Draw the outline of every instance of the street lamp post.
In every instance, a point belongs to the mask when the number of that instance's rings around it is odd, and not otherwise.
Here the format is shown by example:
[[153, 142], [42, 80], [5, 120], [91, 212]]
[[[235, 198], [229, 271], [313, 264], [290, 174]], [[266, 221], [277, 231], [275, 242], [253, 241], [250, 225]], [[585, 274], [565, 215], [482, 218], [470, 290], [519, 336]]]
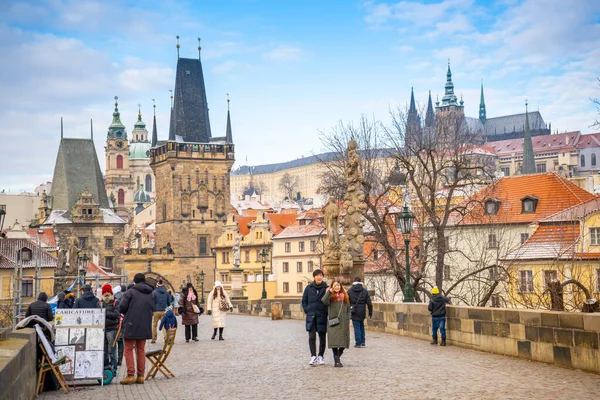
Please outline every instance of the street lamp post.
[[217, 262], [217, 253], [215, 249], [211, 249], [211, 253], [214, 259], [213, 279], [213, 282], [217, 281], [216, 280]]
[[6, 214], [6, 205], [0, 205], [0, 238], [2, 238], [4, 237], [3, 232], [3, 226]]
[[81, 292], [81, 284], [85, 285], [85, 278], [86, 276], [89, 259], [86, 253], [84, 253], [82, 257], [79, 258], [80, 264], [79, 262], [78, 275], [78, 291], [77, 296], [79, 299]]
[[269, 253], [268, 252], [265, 247], [260, 254], [260, 255], [262, 259], [262, 286], [263, 286], [261, 299], [267, 299], [266, 284], [265, 280], [266, 282], [265, 269], [266, 259]]
[[201, 304], [204, 304], [205, 300], [204, 295], [204, 283], [205, 275], [204, 271], [201, 271], [200, 273], [201, 291]]
[[410, 236], [412, 228], [413, 221], [415, 217], [410, 211], [406, 205], [403, 210], [400, 216], [401, 218], [400, 220], [401, 230], [404, 237], [405, 248], [405, 252], [406, 276], [406, 282], [404, 292], [404, 302], [414, 302], [414, 290], [410, 283], [410, 265], [409, 250]]

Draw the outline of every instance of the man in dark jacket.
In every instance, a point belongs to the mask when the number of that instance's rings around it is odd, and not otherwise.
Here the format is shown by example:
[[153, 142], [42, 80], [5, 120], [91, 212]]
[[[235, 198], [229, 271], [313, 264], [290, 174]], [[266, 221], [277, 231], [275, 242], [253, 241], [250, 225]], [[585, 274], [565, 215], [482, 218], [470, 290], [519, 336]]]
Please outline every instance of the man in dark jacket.
[[439, 327], [442, 339], [440, 345], [442, 346], [446, 346], [446, 331], [445, 327], [446, 319], [446, 304], [450, 302], [450, 299], [440, 294], [437, 286], [434, 286], [428, 307], [428, 309], [432, 317], [432, 345], [437, 345], [437, 332]]
[[[154, 308], [153, 288], [145, 283], [145, 275], [141, 273], [137, 273], [134, 277], [134, 286], [125, 292], [119, 306], [120, 311], [124, 316], [122, 329], [125, 344], [124, 353], [127, 369], [127, 376], [120, 382], [121, 384], [144, 383], [145, 363], [145, 346], [146, 340], [152, 338], [152, 323]], [[133, 348], [135, 347], [135, 356], [136, 362], [134, 362]], [[137, 372], [137, 378], [133, 375]]]
[[102, 287], [102, 298], [97, 307], [105, 309], [105, 354], [108, 355], [108, 361], [112, 366], [114, 371], [116, 371], [118, 362], [117, 357], [117, 346], [112, 346], [115, 342], [120, 320], [120, 313], [118, 309], [118, 302], [114, 298], [111, 284], [107, 284]]
[[157, 281], [157, 288], [153, 292], [154, 299], [155, 305], [155, 310], [153, 315], [152, 326], [152, 339], [151, 343], [155, 343], [157, 338], [157, 325], [162, 319], [165, 314], [165, 309], [170, 305], [171, 301], [171, 297], [167, 291], [164, 287], [162, 278]]
[[[322, 270], [316, 269], [313, 273], [314, 282], [307, 285], [304, 291], [302, 299], [302, 308], [306, 316], [306, 329], [309, 334], [309, 346], [311, 354], [309, 365], [314, 366], [318, 364], [321, 365], [325, 364], [324, 355], [326, 344], [326, 337], [328, 322], [328, 308], [321, 302], [322, 298], [326, 292], [328, 285], [323, 281], [324, 275]], [[316, 340], [317, 332], [319, 337], [319, 350], [317, 358], [316, 345]]]
[[40, 292], [36, 301], [33, 302], [29, 305], [25, 315], [25, 317], [36, 315], [50, 322], [54, 319], [53, 314], [51, 306], [47, 303], [48, 295], [44, 292]]
[[74, 306], [75, 309], [81, 309], [96, 308], [98, 304], [99, 300], [92, 291], [92, 288], [90, 284], [86, 284], [83, 289], [83, 294], [75, 301]]
[[354, 330], [355, 340], [355, 348], [365, 347], [365, 330], [364, 321], [366, 317], [366, 310], [368, 306], [368, 314], [369, 318], [372, 318], [373, 308], [370, 296], [367, 289], [363, 287], [360, 277], [356, 277], [351, 288], [348, 290], [351, 312], [351, 317]]

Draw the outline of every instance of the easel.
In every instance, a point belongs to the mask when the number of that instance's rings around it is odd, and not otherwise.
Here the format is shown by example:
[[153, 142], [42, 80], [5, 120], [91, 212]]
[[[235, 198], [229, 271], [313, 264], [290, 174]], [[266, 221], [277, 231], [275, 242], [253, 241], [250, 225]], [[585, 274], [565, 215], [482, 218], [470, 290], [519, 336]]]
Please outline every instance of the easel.
[[[40, 327], [36, 323], [35, 328], [37, 333], [40, 338], [39, 346], [42, 352], [42, 357], [39, 370], [36, 391], [36, 395], [38, 395], [42, 392], [46, 374], [46, 372], [51, 371], [58, 381], [61, 387], [66, 392], [70, 392], [66, 381], [62, 373], [58, 367], [67, 363], [71, 363], [71, 361], [68, 357], [64, 356], [57, 360], [49, 354], [54, 355], [53, 351], [49, 344]], [[48, 345], [49, 351], [46, 348]]]

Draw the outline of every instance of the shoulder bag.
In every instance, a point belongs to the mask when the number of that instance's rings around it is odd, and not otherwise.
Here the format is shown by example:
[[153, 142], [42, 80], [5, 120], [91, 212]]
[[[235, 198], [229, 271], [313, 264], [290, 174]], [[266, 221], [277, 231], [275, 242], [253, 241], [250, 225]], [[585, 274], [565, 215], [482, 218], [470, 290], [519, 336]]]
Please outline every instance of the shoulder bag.
[[331, 327], [336, 326], [340, 324], [340, 320], [339, 318], [341, 314], [341, 311], [343, 307], [343, 301], [342, 299], [340, 306], [339, 313], [338, 311], [338, 316], [330, 319], [328, 321], [329, 326]]
[[230, 308], [226, 298], [221, 296], [219, 306], [220, 311], [229, 311], [229, 307]]
[[358, 304], [362, 296], [363, 292], [361, 290], [361, 294], [358, 297], [356, 301], [353, 305], [350, 305], [350, 310], [351, 314], [357, 313], [356, 312], [356, 307]]

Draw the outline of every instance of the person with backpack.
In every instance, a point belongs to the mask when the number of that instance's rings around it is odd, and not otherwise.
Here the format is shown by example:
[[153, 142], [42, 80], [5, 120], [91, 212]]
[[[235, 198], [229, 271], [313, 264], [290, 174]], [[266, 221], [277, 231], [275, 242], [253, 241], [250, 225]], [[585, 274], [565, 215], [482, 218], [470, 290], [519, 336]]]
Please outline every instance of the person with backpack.
[[365, 328], [364, 321], [366, 317], [368, 307], [368, 314], [369, 318], [372, 318], [373, 310], [372, 302], [368, 290], [364, 288], [360, 277], [355, 277], [352, 287], [348, 291], [349, 298], [350, 302], [351, 318], [354, 330], [355, 342], [355, 348], [365, 347]]
[[157, 325], [162, 319], [165, 314], [167, 308], [172, 301], [171, 296], [164, 287], [163, 280], [159, 278], [156, 289], [154, 289], [153, 294], [155, 305], [155, 310], [153, 314], [152, 327], [152, 338], [151, 343], [155, 343], [157, 338]]
[[116, 371], [118, 362], [117, 353], [117, 346], [115, 345], [116, 337], [119, 329], [120, 319], [120, 313], [118, 309], [118, 301], [114, 299], [112, 288], [111, 284], [107, 284], [102, 287], [102, 298], [97, 307], [105, 309], [105, 352], [108, 356], [108, 360], [114, 371]]

